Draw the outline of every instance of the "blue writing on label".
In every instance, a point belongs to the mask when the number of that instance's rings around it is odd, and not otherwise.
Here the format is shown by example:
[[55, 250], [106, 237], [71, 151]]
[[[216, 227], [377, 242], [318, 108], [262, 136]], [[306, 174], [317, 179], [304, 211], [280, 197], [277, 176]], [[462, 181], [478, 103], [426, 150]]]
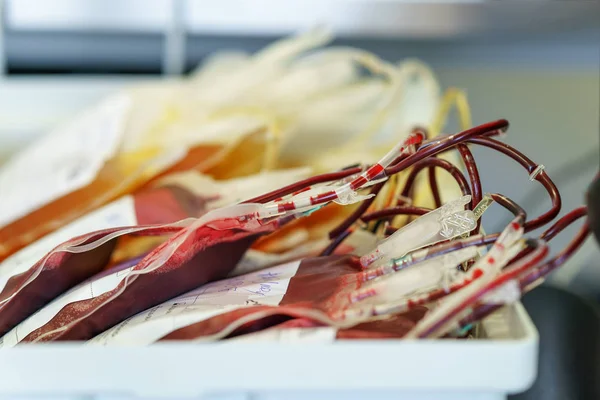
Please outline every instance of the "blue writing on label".
[[271, 291], [271, 287], [269, 283], [260, 283], [259, 286], [260, 287], [256, 290], [244, 289], [248, 292], [261, 296], [265, 296], [265, 294], [270, 292]]
[[260, 276], [258, 277], [265, 279], [269, 279], [278, 277], [279, 275], [278, 273], [270, 272], [264, 272], [257, 275]]

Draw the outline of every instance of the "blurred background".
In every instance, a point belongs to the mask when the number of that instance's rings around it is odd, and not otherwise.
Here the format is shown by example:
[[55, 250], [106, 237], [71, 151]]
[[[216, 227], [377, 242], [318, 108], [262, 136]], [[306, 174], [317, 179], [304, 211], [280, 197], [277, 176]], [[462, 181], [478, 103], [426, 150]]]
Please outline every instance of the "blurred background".
[[[585, 189], [599, 168], [600, 28], [600, 1], [452, 1], [428, 2], [362, 0], [334, 1], [223, 0], [217, 1], [191, 0], [1, 0], [0, 37], [0, 162], [53, 126], [112, 92], [131, 83], [175, 78], [192, 70], [210, 53], [226, 49], [253, 52], [281, 37], [319, 25], [330, 27], [336, 35], [335, 45], [350, 45], [368, 50], [391, 62], [414, 56], [429, 64], [437, 74], [443, 88], [453, 86], [467, 90], [475, 124], [506, 117], [512, 124], [505, 140], [544, 165], [563, 195], [563, 213], [583, 203]], [[532, 217], [547, 209], [549, 203], [543, 187], [531, 182], [520, 167], [493, 153], [477, 149], [474, 156], [478, 159], [485, 189], [505, 193], [524, 206]], [[552, 283], [600, 301], [600, 269], [597, 245], [590, 239], [569, 265], [554, 275]], [[508, 217], [495, 207], [483, 221], [489, 231], [497, 231]], [[572, 229], [556, 239], [552, 246], [562, 248], [572, 234]], [[453, 118], [446, 130], [454, 131], [458, 125]]]

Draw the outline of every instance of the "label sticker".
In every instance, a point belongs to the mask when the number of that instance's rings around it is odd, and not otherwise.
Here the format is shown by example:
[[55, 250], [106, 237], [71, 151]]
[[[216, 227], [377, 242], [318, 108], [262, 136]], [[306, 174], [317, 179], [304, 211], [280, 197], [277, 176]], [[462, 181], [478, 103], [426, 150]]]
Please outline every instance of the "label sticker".
[[247, 274], [209, 283], [199, 288], [140, 313], [124, 321], [87, 342], [87, 344], [104, 346], [111, 345], [147, 345], [178, 329], [207, 319], [214, 316], [234, 309], [256, 305], [278, 305], [287, 291], [290, 280], [295, 274], [300, 264], [299, 260]]

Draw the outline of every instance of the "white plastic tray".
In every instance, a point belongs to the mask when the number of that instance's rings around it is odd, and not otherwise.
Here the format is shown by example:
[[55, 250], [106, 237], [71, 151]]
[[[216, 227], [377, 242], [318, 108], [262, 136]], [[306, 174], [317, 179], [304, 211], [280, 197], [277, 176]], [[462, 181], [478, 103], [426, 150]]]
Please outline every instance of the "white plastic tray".
[[484, 338], [472, 340], [435, 340], [413, 341], [391, 340], [367, 341], [341, 341], [330, 344], [308, 344], [288, 345], [271, 343], [205, 344], [178, 343], [156, 345], [148, 347], [110, 348], [83, 347], [76, 344], [55, 344], [22, 346], [0, 352], [0, 399], [79, 399], [178, 398], [272, 400], [321, 399], [334, 400], [339, 399], [490, 400], [504, 399], [507, 394], [523, 391], [531, 385], [537, 373], [538, 334], [521, 303], [500, 309], [481, 323], [480, 330]]

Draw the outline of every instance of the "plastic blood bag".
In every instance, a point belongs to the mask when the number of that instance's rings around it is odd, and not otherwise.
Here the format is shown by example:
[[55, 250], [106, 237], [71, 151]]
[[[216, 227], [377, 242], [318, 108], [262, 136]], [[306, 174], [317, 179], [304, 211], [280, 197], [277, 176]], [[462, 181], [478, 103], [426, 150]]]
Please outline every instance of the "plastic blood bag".
[[[517, 279], [520, 275], [531, 269], [545, 257], [548, 252], [548, 248], [542, 240], [534, 241], [537, 248], [501, 272], [501, 268], [494, 268], [464, 288], [441, 300], [431, 312], [408, 333], [411, 338], [422, 337], [438, 337], [455, 327], [456, 322], [470, 312], [469, 307], [479, 302], [497, 304], [516, 302], [521, 297], [521, 288]], [[509, 254], [516, 255], [515, 247], [521, 247], [515, 244], [505, 251]], [[506, 265], [511, 257], [507, 255], [500, 263]]]
[[235, 266], [247, 249], [258, 236], [274, 229], [277, 223], [266, 224], [251, 231], [232, 228], [216, 229], [209, 227], [218, 225], [221, 217], [251, 205], [229, 209], [219, 209], [206, 214], [189, 226], [179, 231], [135, 264], [124, 269], [109, 270], [72, 289], [38, 311], [5, 335], [4, 345], [15, 344], [22, 341], [75, 340], [88, 339], [132, 315], [212, 280], [225, 277]]
[[[217, 180], [195, 171], [191, 171], [169, 175], [159, 181], [154, 185], [133, 195], [136, 216], [139, 224], [158, 224], [174, 222], [189, 217], [198, 217], [211, 210], [234, 204], [257, 195], [280, 187], [306, 177], [311, 171], [307, 168], [293, 169], [265, 172], [240, 178]], [[160, 238], [150, 239], [142, 237], [128, 237], [120, 239], [111, 261], [112, 265], [148, 252], [160, 242]]]
[[[133, 149], [128, 152], [114, 152], [100, 160], [95, 164], [88, 166], [93, 158], [85, 156], [85, 152], [66, 146], [64, 150], [67, 154], [49, 155], [52, 165], [43, 167], [44, 173], [52, 175], [46, 178], [41, 173], [33, 177], [21, 177], [23, 171], [30, 171], [29, 163], [37, 164], [45, 149], [56, 147], [46, 145], [46, 141], [42, 141], [19, 155], [0, 170], [0, 183], [2, 187], [11, 187], [11, 191], [1, 191], [0, 202], [4, 210], [21, 210], [12, 204], [27, 206], [18, 214], [12, 214], [3, 219], [4, 223], [0, 223], [0, 261], [26, 245], [122, 195], [135, 190], [159, 174], [184, 170], [195, 167], [200, 171], [205, 170], [224, 160], [224, 158], [237, 142], [227, 143], [228, 135], [207, 144], [203, 144], [201, 139], [188, 153], [185, 144], [156, 148]], [[62, 164], [75, 157], [79, 164], [70, 169]], [[25, 190], [28, 198], [42, 199], [33, 204], [24, 201], [25, 194], [21, 194]], [[85, 180], [80, 172], [75, 173], [75, 167], [86, 170]], [[71, 134], [74, 138], [81, 136], [81, 129], [77, 129]], [[34, 187], [41, 192], [33, 196], [29, 191]], [[97, 127], [95, 121], [85, 121], [86, 125]], [[202, 132], [199, 128], [196, 132], [201, 138]], [[39, 186], [39, 182], [53, 187]], [[241, 135], [252, 133], [241, 130]], [[96, 151], [96, 147], [89, 149], [85, 148], [89, 151]], [[27, 189], [17, 190], [21, 185]], [[55, 133], [48, 138], [54, 140]]]
[[298, 271], [300, 261], [295, 261], [242, 275], [208, 283], [182, 295], [166, 301], [131, 317], [92, 339], [88, 343], [92, 345], [143, 345], [152, 343], [176, 329], [235, 308], [251, 306], [257, 304], [278, 304], [286, 293], [288, 289], [290, 281]]
[[[16, 258], [10, 259], [10, 264], [5, 262], [0, 273], [0, 332], [4, 333], [59, 295], [73, 286], [89, 278], [102, 270], [108, 262], [115, 246], [116, 239], [121, 236], [131, 234], [155, 236], [165, 236], [181, 230], [186, 221], [171, 225], [122, 228], [111, 228], [75, 237], [57, 246], [46, 254], [45, 250], [39, 255], [39, 247], [27, 248], [29, 254], [19, 254], [23, 259]], [[28, 262], [37, 254], [37, 262]]]
[[353, 302], [382, 303], [392, 302], [420, 292], [424, 292], [439, 288], [447, 288], [463, 274], [458, 268], [462, 262], [478, 257], [480, 248], [472, 246], [430, 259], [421, 262], [401, 270], [392, 272], [370, 281], [362, 288], [351, 295]]
[[317, 311], [326, 315], [342, 311], [350, 305], [349, 293], [356, 288], [361, 286], [364, 279], [364, 273], [361, 269], [357, 258], [353, 256], [331, 256], [302, 260], [211, 283], [140, 314], [118, 325], [95, 338], [91, 343], [104, 345], [119, 344], [149, 344], [164, 336], [165, 339], [192, 339], [216, 334], [240, 317], [248, 317], [266, 310], [268, 315], [263, 318], [256, 314], [257, 319], [244, 326], [244, 332], [264, 329], [291, 318], [302, 318], [305, 312]]
[[[401, 313], [426, 304], [431, 304], [443, 298], [441, 304], [445, 306], [436, 308], [426, 316], [426, 320], [435, 320], [437, 314], [442, 313], [447, 304], [453, 305], [452, 299], [461, 294], [467, 293], [480, 285], [484, 285], [496, 276], [502, 268], [524, 248], [519, 240], [523, 231], [520, 225], [514, 220], [500, 235], [489, 252], [477, 260], [475, 264], [465, 273], [459, 272], [446, 282], [442, 281], [435, 287], [404, 296], [398, 296], [390, 289], [385, 286], [386, 281], [394, 279], [396, 273], [392, 272], [389, 279], [386, 275], [380, 279], [383, 285], [377, 285], [377, 278], [374, 285], [380, 286], [370, 291], [364, 290], [353, 294], [352, 298], [355, 302], [355, 307], [347, 312], [348, 316], [385, 315]], [[418, 263], [407, 268], [407, 271], [420, 268]], [[403, 281], [398, 279], [399, 290], [402, 290]], [[466, 248], [456, 251], [464, 255]], [[370, 299], [365, 305], [361, 304], [363, 299]], [[427, 260], [423, 262], [427, 265]]]
[[[300, 219], [296, 219], [272, 234], [259, 239], [253, 247], [254, 249], [269, 253], [282, 253], [287, 251], [291, 251], [304, 243], [318, 243], [320, 246], [319, 252], [328, 245], [327, 233], [340, 224], [355, 207], [349, 206], [341, 206], [334, 204], [318, 210], [306, 217]], [[373, 245], [373, 241], [369, 241], [370, 244]]]
[[[259, 239], [255, 245], [247, 251], [243, 258], [229, 276], [238, 275], [281, 264], [289, 261], [318, 256], [327, 245], [329, 240], [321, 238], [313, 240], [309, 237], [308, 241], [299, 244], [276, 252], [264, 250], [258, 245], [264, 237]], [[376, 242], [376, 237], [371, 233], [366, 231], [358, 230], [348, 236], [342, 245], [338, 246], [333, 254], [341, 255], [348, 254], [359, 254], [363, 253], [372, 247]], [[279, 237], [277, 231], [265, 237], [267, 238], [271, 237], [271, 243], [276, 244]], [[314, 230], [318, 231], [323, 230], [318, 227], [313, 230], [309, 225], [309, 235], [313, 236]], [[284, 226], [281, 230], [285, 230], [288, 226]], [[303, 230], [302, 226], [295, 229]]]
[[[198, 217], [212, 209], [231, 204], [294, 181], [307, 175], [308, 169], [296, 169], [270, 172], [232, 180], [216, 180], [196, 172], [172, 175], [161, 181], [157, 185], [138, 192], [130, 196], [125, 196], [94, 211], [20, 250], [0, 263], [0, 276], [12, 276], [16, 265], [20, 265], [16, 270], [22, 272], [33, 265], [47, 253], [62, 243], [74, 237], [98, 230], [126, 226], [162, 224], [173, 223], [191, 217]], [[106, 268], [148, 252], [166, 239], [160, 236], [126, 235], [118, 238], [110, 257], [110, 262], [106, 264]]]

